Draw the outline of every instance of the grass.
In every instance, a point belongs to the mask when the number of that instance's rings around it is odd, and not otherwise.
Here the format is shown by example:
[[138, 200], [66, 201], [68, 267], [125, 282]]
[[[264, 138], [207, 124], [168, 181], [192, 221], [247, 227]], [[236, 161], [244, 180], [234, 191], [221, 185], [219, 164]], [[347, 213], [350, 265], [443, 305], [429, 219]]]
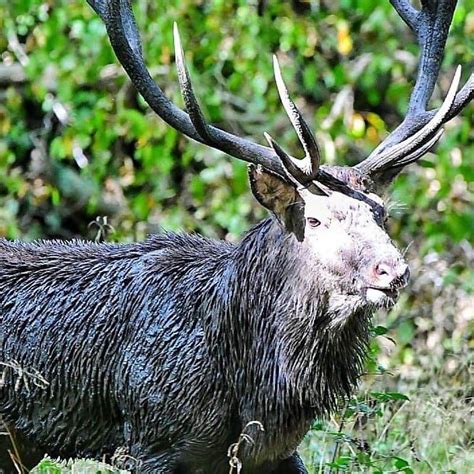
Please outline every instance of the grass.
[[36, 468], [31, 471], [31, 474], [109, 474], [127, 474], [127, 471], [118, 469], [104, 463], [86, 459], [80, 460], [67, 461], [53, 460], [49, 458], [44, 458]]
[[394, 391], [385, 399], [376, 390], [388, 387], [385, 378], [392, 376], [382, 376], [369, 387], [358, 397], [353, 399], [341, 413], [324, 422], [316, 423], [305, 439], [301, 449], [310, 472], [319, 473], [330, 471], [387, 473], [392, 472], [420, 473], [445, 472], [465, 473], [474, 471], [474, 457], [469, 445], [470, 436], [468, 422], [471, 415], [467, 380], [468, 376], [466, 367], [459, 376], [467, 379], [464, 388], [444, 386], [438, 383], [429, 383], [424, 386], [414, 386], [405, 390], [403, 394]]

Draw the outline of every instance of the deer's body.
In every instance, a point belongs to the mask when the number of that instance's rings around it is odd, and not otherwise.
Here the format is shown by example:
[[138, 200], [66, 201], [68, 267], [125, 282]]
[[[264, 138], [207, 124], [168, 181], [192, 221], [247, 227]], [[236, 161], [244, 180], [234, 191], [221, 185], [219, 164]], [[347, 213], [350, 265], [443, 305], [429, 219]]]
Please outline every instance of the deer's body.
[[[146, 452], [150, 457], [148, 468], [155, 472], [228, 472], [227, 448], [236, 440], [246, 423], [258, 419], [266, 431], [254, 430], [255, 450], [243, 444], [239, 454], [248, 469], [253, 465], [276, 467], [279, 461], [292, 455], [316, 415], [326, 413], [340, 397], [349, 393], [359, 373], [367, 337], [368, 307], [355, 305], [352, 314], [343, 308], [347, 322], [338, 329], [328, 327], [331, 320], [328, 289], [305, 264], [306, 253], [297, 248], [297, 241], [284, 233], [277, 222], [269, 218], [251, 231], [238, 246], [194, 236], [171, 234], [153, 237], [142, 243], [125, 245], [47, 242], [24, 244], [0, 241], [0, 360], [14, 360], [20, 367], [34, 367], [50, 384], [38, 386], [33, 376], [24, 379], [12, 368], [4, 368], [6, 389], [0, 390], [0, 412], [9, 426], [20, 427], [43, 451], [64, 457], [112, 455], [119, 446], [140, 460]], [[283, 291], [290, 281], [294, 291]]]
[[178, 474], [228, 473], [227, 449], [244, 430], [247, 436], [229, 453], [243, 463], [243, 473], [292, 474], [307, 472], [295, 451], [314, 417], [328, 413], [342, 397], [349, 395], [360, 374], [367, 342], [369, 318], [375, 308], [392, 306], [409, 278], [408, 266], [384, 229], [386, 210], [378, 192], [383, 190], [403, 167], [429, 151], [442, 136], [444, 123], [461, 111], [474, 95], [474, 74], [457, 93], [461, 75], [459, 66], [441, 107], [433, 112], [426, 109], [437, 78], [456, 0], [423, 0], [419, 11], [406, 0], [390, 0], [422, 46], [420, 68], [406, 119], [370, 156], [354, 167], [322, 167], [318, 143], [286, 90], [276, 57], [274, 61], [276, 88], [306, 155], [301, 161], [290, 156], [267, 134], [268, 148], [207, 124], [193, 93], [176, 24], [174, 32], [178, 75], [187, 113], [170, 103], [148, 73], [142, 55], [138, 32], [129, 0], [87, 0], [104, 22], [114, 51], [140, 93], [158, 115], [185, 135], [250, 163], [249, 174], [253, 195], [275, 216], [254, 228], [237, 246], [193, 236], [171, 235], [154, 237], [141, 244], [119, 245], [60, 242], [28, 244], [0, 242], [0, 415], [11, 429], [45, 452], [65, 457], [113, 455], [119, 447], [138, 461], [140, 472]]

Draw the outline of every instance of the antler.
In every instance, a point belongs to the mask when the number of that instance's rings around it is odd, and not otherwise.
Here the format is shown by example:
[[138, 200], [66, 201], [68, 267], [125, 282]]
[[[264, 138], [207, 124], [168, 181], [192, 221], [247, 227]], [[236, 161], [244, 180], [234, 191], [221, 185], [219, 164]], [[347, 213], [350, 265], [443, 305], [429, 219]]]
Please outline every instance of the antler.
[[[316, 179], [331, 188], [344, 192], [351, 192], [346, 185], [319, 167], [319, 151], [316, 143], [301, 115], [289, 97], [282, 80], [278, 65], [275, 66], [278, 86], [283, 102], [307, 155], [311, 161], [310, 171], [305, 160], [296, 160], [285, 153], [283, 160], [271, 147], [265, 147], [222, 130], [207, 123], [194, 94], [185, 61], [177, 26], [174, 24], [174, 35], [176, 58], [179, 82], [187, 113], [175, 106], [164, 94], [160, 87], [154, 82], [145, 66], [138, 29], [129, 0], [87, 0], [104, 22], [114, 51], [136, 88], [155, 113], [174, 128], [191, 138], [201, 143], [206, 144], [244, 161], [256, 164], [276, 173], [286, 179], [290, 178], [304, 185], [310, 180]], [[296, 164], [301, 161], [301, 165]]]
[[[177, 26], [173, 26], [179, 83], [188, 114], [175, 106], [152, 79], [145, 65], [138, 31], [129, 0], [86, 0], [104, 21], [114, 51], [136, 88], [155, 112], [171, 126], [194, 140], [213, 147], [241, 160], [259, 165], [305, 187], [312, 181], [318, 181], [330, 188], [350, 195], [353, 191], [345, 184], [320, 167], [320, 152], [316, 141], [304, 119], [289, 95], [282, 78], [278, 62], [274, 57], [275, 77], [281, 100], [305, 152], [305, 158], [299, 161], [289, 155], [266, 134], [270, 147], [257, 144], [220, 129], [207, 123], [194, 94], [185, 61]], [[444, 123], [459, 113], [474, 96], [474, 74], [472, 74], [462, 89], [456, 93], [461, 73], [458, 67], [445, 101], [439, 109], [426, 111], [427, 103], [432, 94], [438, 75], [448, 32], [457, 0], [422, 0], [422, 8], [419, 12], [406, 0], [390, 0], [398, 13], [415, 33], [421, 49], [420, 63], [417, 80], [411, 96], [407, 115], [401, 125], [378, 146], [368, 158], [356, 166], [359, 171], [375, 179], [385, 173], [394, 175], [403, 166], [416, 160], [428, 151], [441, 137]]]
[[319, 148], [315, 138], [300, 112], [291, 98], [284, 82], [277, 58], [274, 54], [273, 59], [274, 74], [280, 98], [287, 114], [296, 132], [300, 142], [305, 152], [305, 158], [301, 160], [295, 159], [286, 153], [272, 138], [269, 134], [265, 133], [265, 137], [270, 145], [282, 162], [285, 168], [292, 178], [302, 185], [307, 185], [317, 179], [321, 160]]
[[408, 0], [390, 0], [397, 12], [415, 34], [421, 49], [418, 74], [414, 88], [410, 98], [407, 115], [401, 124], [373, 151], [369, 157], [356, 166], [360, 171], [377, 179], [382, 173], [395, 175], [401, 167], [415, 161], [431, 149], [443, 133], [443, 125], [461, 111], [474, 98], [474, 74], [472, 74], [462, 89], [456, 93], [459, 83], [461, 72], [459, 65], [457, 69], [445, 100], [439, 109], [428, 111], [426, 109], [438, 76], [448, 33], [457, 0], [422, 0], [422, 9], [418, 10], [412, 6]]

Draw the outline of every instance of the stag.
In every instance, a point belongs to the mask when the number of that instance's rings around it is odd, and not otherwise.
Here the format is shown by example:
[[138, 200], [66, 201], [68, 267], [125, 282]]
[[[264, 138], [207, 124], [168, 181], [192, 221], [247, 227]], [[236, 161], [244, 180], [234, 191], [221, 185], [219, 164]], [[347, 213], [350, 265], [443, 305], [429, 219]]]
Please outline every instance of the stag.
[[[112, 455], [119, 448], [126, 451], [139, 473], [228, 473], [227, 449], [245, 428], [254, 442], [233, 445], [245, 473], [307, 473], [296, 449], [315, 418], [332, 412], [340, 401], [352, 393], [363, 368], [371, 316], [377, 308], [393, 306], [409, 275], [408, 266], [384, 229], [386, 210], [380, 194], [403, 168], [428, 152], [440, 140], [445, 122], [458, 114], [474, 96], [474, 74], [458, 92], [461, 71], [458, 67], [442, 105], [436, 110], [427, 109], [438, 75], [456, 0], [424, 0], [419, 11], [406, 0], [391, 0], [397, 12], [415, 34], [421, 48], [419, 70], [404, 121], [365, 160], [353, 167], [324, 166], [316, 139], [286, 89], [276, 57], [273, 68], [280, 98], [304, 151], [304, 159], [295, 159], [267, 134], [268, 148], [207, 124], [193, 92], [176, 25], [174, 31], [178, 77], [187, 112], [171, 103], [152, 79], [144, 63], [137, 27], [129, 0], [87, 0], [105, 23], [112, 47], [136, 88], [159, 117], [186, 136], [249, 163], [250, 188], [259, 203], [270, 211], [271, 216], [253, 227], [237, 245], [193, 235], [167, 233], [149, 237], [145, 242], [124, 245], [84, 242], [43, 242], [27, 243], [0, 241], [0, 360], [3, 364], [0, 391], [0, 414], [8, 429], [38, 451], [64, 457]], [[41, 383], [28, 382], [26, 373], [41, 375]]]

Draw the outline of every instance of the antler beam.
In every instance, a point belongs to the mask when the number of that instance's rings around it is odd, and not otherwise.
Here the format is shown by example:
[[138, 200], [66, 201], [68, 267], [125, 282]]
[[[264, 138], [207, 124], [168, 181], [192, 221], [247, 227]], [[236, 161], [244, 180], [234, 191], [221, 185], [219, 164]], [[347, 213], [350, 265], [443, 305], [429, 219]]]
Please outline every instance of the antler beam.
[[[381, 172], [391, 168], [395, 169], [412, 162], [423, 155], [418, 151], [414, 151], [416, 147], [422, 147], [425, 153], [433, 146], [442, 135], [439, 131], [444, 124], [459, 113], [474, 97], [474, 74], [472, 74], [462, 89], [456, 93], [460, 75], [459, 67], [456, 73], [445, 101], [439, 109], [427, 111], [428, 102], [432, 94], [438, 77], [446, 41], [453, 14], [458, 0], [422, 0], [422, 9], [418, 10], [412, 6], [409, 0], [390, 0], [392, 4], [401, 17], [415, 34], [421, 49], [418, 73], [415, 85], [410, 98], [407, 115], [403, 121], [371, 154], [368, 158], [356, 166], [361, 172], [374, 176]], [[425, 147], [429, 142], [430, 148]]]

